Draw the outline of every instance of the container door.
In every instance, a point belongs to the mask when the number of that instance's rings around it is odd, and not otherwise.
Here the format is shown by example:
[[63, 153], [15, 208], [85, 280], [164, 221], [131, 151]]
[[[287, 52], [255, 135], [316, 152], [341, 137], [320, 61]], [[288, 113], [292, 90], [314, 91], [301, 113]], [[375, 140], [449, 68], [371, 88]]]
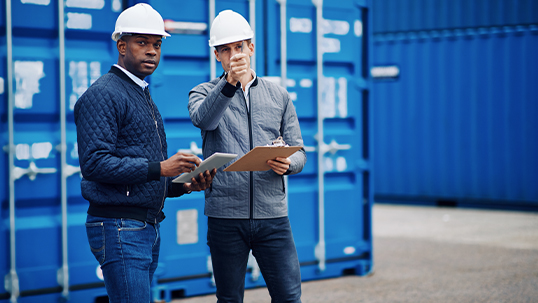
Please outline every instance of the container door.
[[89, 250], [84, 226], [87, 203], [80, 195], [80, 174], [73, 111], [74, 103], [87, 87], [116, 61], [110, 36], [115, 20], [122, 8], [121, 1], [59, 1], [65, 5], [58, 8], [58, 2], [34, 0], [14, 0], [2, 7], [1, 23], [7, 28], [1, 41], [5, 46], [1, 61], [4, 82], [8, 90], [0, 95], [8, 107], [2, 107], [2, 115], [9, 119], [2, 119], [2, 143], [5, 153], [0, 162], [5, 172], [1, 198], [0, 257], [0, 274], [6, 279], [6, 290], [0, 291], [0, 300], [8, 299], [12, 302], [57, 302], [59, 298], [70, 299], [79, 302], [93, 302], [94, 297], [85, 295], [77, 297], [77, 292], [72, 290], [92, 289], [91, 294], [96, 295], [105, 293], [97, 262]]
[[346, 273], [367, 274], [372, 267], [371, 224], [372, 185], [371, 178], [371, 133], [368, 75], [368, 25], [368, 7], [366, 1], [330, 1], [289, 0], [285, 1], [267, 1], [268, 19], [281, 21], [281, 27], [273, 26], [267, 28], [267, 76], [274, 76], [285, 85], [293, 99], [299, 118], [308, 158], [307, 165], [301, 173], [289, 177], [289, 199], [290, 217], [304, 279], [313, 279], [340, 275]]

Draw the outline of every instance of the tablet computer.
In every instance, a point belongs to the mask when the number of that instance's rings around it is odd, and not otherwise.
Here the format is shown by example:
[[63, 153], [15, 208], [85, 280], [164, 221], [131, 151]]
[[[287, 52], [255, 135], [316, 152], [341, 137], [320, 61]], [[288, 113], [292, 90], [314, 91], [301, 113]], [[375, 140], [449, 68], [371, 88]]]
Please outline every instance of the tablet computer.
[[208, 169], [210, 171], [215, 168], [218, 168], [232, 160], [237, 157], [237, 154], [221, 153], [217, 152], [212, 155], [206, 159], [193, 171], [188, 173], [184, 173], [179, 176], [172, 181], [175, 183], [187, 183], [191, 182], [191, 178], [196, 178], [199, 174], [204, 172]]

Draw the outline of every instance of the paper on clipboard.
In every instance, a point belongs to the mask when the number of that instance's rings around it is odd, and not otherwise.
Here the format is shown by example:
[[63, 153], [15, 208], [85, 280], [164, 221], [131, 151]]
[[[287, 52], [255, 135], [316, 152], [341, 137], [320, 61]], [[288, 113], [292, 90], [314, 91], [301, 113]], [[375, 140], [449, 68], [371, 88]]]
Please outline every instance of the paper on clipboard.
[[199, 174], [204, 172], [208, 169], [210, 171], [215, 168], [218, 168], [227, 163], [233, 159], [237, 157], [237, 154], [223, 153], [219, 153], [217, 152], [212, 155], [203, 161], [194, 171], [187, 173], [182, 173], [179, 177], [175, 178], [172, 182], [177, 183], [186, 183], [191, 182], [191, 178], [196, 178]]
[[277, 157], [289, 157], [294, 153], [302, 148], [302, 146], [277, 146], [279, 147], [271, 146], [258, 146], [253, 149], [246, 154], [228, 167], [223, 170], [226, 171], [266, 171], [270, 169], [270, 167], [266, 162], [271, 159], [275, 159]]

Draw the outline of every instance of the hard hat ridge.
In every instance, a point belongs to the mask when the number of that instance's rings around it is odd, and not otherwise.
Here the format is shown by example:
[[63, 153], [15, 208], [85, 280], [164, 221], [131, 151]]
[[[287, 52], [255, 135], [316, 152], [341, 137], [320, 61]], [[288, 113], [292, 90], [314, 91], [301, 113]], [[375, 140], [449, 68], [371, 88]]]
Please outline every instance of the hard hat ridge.
[[125, 10], [118, 16], [115, 26], [115, 30], [112, 35], [112, 39], [116, 41], [123, 35], [133, 33], [143, 34], [160, 35], [164, 37], [169, 37], [170, 35], [165, 31], [163, 19], [159, 13], [148, 4], [144, 3], [139, 3]]
[[213, 47], [234, 42], [246, 40], [253, 38], [254, 34], [249, 24], [243, 16], [231, 10], [224, 10], [219, 13], [211, 25], [210, 34], [209, 46]]

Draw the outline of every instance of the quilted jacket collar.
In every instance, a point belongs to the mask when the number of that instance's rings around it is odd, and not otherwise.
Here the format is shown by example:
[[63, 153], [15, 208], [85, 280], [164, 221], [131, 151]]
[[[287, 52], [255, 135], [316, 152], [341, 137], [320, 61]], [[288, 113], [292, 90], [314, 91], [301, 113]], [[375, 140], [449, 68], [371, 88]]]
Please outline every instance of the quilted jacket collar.
[[134, 82], [131, 78], [118, 68], [116, 66], [112, 66], [109, 72], [114, 74], [121, 78], [123, 80], [137, 87], [141, 87], [139, 85]]

